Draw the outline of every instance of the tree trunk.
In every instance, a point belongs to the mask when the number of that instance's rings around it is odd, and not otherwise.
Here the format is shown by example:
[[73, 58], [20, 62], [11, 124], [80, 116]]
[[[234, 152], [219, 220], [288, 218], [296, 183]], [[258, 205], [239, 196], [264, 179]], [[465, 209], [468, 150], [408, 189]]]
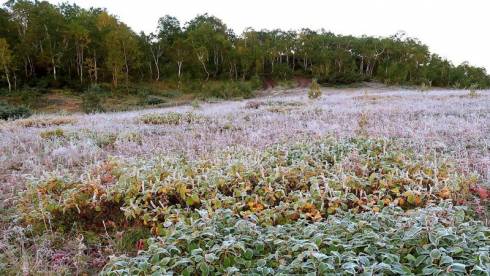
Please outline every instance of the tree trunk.
[[207, 69], [206, 65], [204, 61], [204, 57], [202, 55], [198, 55], [198, 59], [202, 65], [204, 70], [207, 76], [206, 79], [207, 82], [209, 79], [210, 75]]
[[53, 76], [54, 80], [57, 80], [57, 74], [55, 60], [53, 56], [52, 58], [53, 72]]
[[157, 76], [155, 80], [158, 81], [159, 81], [160, 77], [159, 60], [159, 55], [154, 53], [153, 49], [152, 51], [151, 51], [154, 62], [156, 68]]
[[181, 76], [181, 71], [183, 62], [182, 61], [178, 61], [177, 63], [178, 67], [178, 76], [180, 82]]
[[116, 66], [113, 66], [113, 70], [112, 74], [113, 80], [112, 79], [113, 85], [113, 87], [116, 88], [118, 87], [118, 83], [117, 72], [118, 70]]
[[14, 69], [13, 73], [14, 83], [14, 90], [17, 91], [17, 77]]
[[125, 67], [126, 83], [126, 88], [128, 91], [129, 87], [129, 69], [127, 55], [125, 44], [123, 42], [123, 51], [125, 63]]
[[94, 76], [95, 82], [97, 85], [98, 81], [98, 73], [97, 62], [96, 53], [94, 49], [93, 59], [94, 57]]
[[10, 93], [12, 89], [11, 88], [11, 84], [9, 76], [9, 72], [7, 66], [5, 65], [4, 67], [6, 79], [8, 83], [8, 89], [9, 93]]

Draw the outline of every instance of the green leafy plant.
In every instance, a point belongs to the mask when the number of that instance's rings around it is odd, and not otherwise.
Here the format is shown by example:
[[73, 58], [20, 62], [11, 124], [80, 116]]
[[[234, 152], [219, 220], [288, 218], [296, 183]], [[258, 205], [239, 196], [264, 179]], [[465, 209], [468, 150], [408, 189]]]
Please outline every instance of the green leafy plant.
[[180, 274], [185, 275], [200, 274], [204, 275], [237, 273], [266, 275], [333, 274], [342, 271], [349, 275], [365, 273], [378, 273], [394, 275], [435, 275], [450, 272], [457, 274], [485, 275], [490, 267], [490, 229], [466, 216], [464, 209], [444, 204], [437, 206], [417, 210], [407, 215], [401, 208], [393, 207], [386, 208], [380, 213], [370, 213], [356, 214], [344, 213], [330, 217], [325, 221], [312, 223], [302, 220], [291, 224], [272, 227], [263, 227], [250, 220], [241, 219], [229, 210], [220, 210], [210, 218], [204, 212], [201, 218], [189, 225], [180, 223], [161, 239], [150, 239], [148, 249], [140, 252], [137, 257], [118, 256], [112, 258], [103, 270], [102, 275]]
[[13, 106], [8, 104], [4, 102], [0, 102], [0, 120], [17, 119], [30, 117], [32, 113], [31, 112], [28, 108], [19, 106]]

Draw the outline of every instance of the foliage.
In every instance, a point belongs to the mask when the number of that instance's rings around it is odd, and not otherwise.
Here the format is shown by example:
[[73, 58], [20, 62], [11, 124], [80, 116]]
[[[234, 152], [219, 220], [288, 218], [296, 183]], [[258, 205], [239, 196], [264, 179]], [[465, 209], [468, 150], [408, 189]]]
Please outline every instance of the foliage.
[[469, 96], [472, 97], [478, 97], [477, 88], [478, 90], [478, 85], [472, 84], [474, 85], [471, 85], [469, 89], [470, 89]]
[[0, 102], [0, 120], [16, 119], [29, 117], [31, 115], [31, 111], [28, 108], [20, 106], [13, 106], [8, 104], [4, 102]]
[[38, 127], [38, 128], [54, 126], [58, 126], [77, 123], [76, 122], [78, 121], [73, 117], [69, 116], [57, 116], [59, 117], [50, 118], [40, 117], [36, 118], [22, 119], [16, 121], [17, 125], [24, 127]]
[[102, 106], [103, 100], [100, 94], [96, 91], [87, 91], [89, 92], [85, 92], [82, 96], [82, 109], [85, 113], [89, 114], [91, 113], [102, 112], [104, 111], [104, 107]]
[[157, 105], [165, 103], [166, 101], [167, 100], [163, 99], [160, 97], [150, 95], [144, 98], [144, 104], [149, 105]]
[[[81, 91], [92, 84], [110, 83], [113, 91], [130, 91], [132, 82], [176, 80], [180, 87], [183, 81], [203, 81], [204, 92], [220, 98], [239, 97], [250, 97], [251, 92], [261, 86], [260, 78], [268, 77], [287, 82], [296, 75], [315, 77], [322, 83], [347, 84], [365, 81], [378, 81], [389, 84], [419, 84], [425, 82], [438, 86], [465, 88], [476, 82], [481, 88], [490, 87], [490, 78], [484, 68], [475, 67], [465, 63], [456, 66], [447, 60], [429, 52], [428, 47], [416, 39], [408, 37], [402, 32], [389, 37], [357, 37], [307, 29], [296, 31], [270, 30], [256, 30], [249, 28], [237, 35], [218, 18], [207, 14], [201, 14], [182, 25], [176, 17], [166, 15], [159, 19], [155, 31], [151, 33], [136, 33], [117, 17], [100, 8], [85, 9], [73, 4], [54, 5], [43, 1], [6, 1], [0, 13], [0, 71], [2, 75], [2, 84], [12, 89], [26, 85], [47, 88], [65, 86]], [[207, 84], [211, 80], [227, 80], [221, 87]]]
[[191, 103], [191, 106], [195, 109], [199, 109], [200, 107], [200, 103], [198, 99], [194, 99]]
[[40, 137], [44, 139], [48, 139], [59, 138], [65, 137], [65, 134], [63, 130], [58, 128], [54, 130], [43, 131], [40, 133]]
[[[164, 115], [165, 111], [141, 111], [88, 115], [40, 115], [24, 120], [0, 121], [0, 274], [93, 275], [99, 273], [112, 255], [116, 256], [104, 272], [134, 270], [134, 264], [145, 270], [148, 257], [161, 260], [153, 251], [155, 247], [168, 250], [173, 244], [182, 251], [168, 256], [173, 264], [190, 259], [193, 269], [197, 266], [185, 242], [174, 243], [169, 239], [181, 235], [191, 240], [201, 237], [199, 246], [208, 254], [224, 255], [222, 246], [242, 239], [246, 235], [231, 233], [247, 220], [260, 232], [252, 239], [261, 240], [269, 233], [266, 264], [274, 274], [295, 269], [290, 274], [306, 274], [302, 269], [312, 272], [309, 248], [294, 246], [311, 240], [305, 233], [313, 228], [323, 241], [340, 252], [333, 265], [336, 271], [315, 274], [338, 274], [352, 272], [352, 261], [356, 264], [354, 273], [362, 275], [361, 266], [370, 274], [398, 274], [388, 272], [398, 264], [382, 254], [388, 252], [400, 257], [399, 263], [410, 268], [415, 275], [421, 275], [428, 257], [417, 266], [406, 252], [417, 258], [435, 247], [424, 235], [429, 231], [457, 233], [454, 247], [451, 235], [438, 239], [441, 258], [432, 262], [432, 267], [450, 275], [444, 254], [465, 265], [466, 274], [478, 274], [475, 264], [488, 270], [474, 248], [479, 247], [487, 251], [488, 240], [475, 241], [473, 233], [480, 232], [488, 238], [488, 228], [478, 228], [470, 217], [488, 225], [490, 209], [488, 146], [489, 95], [484, 91], [476, 98], [468, 97], [468, 90], [437, 89], [424, 94], [401, 90], [353, 89], [348, 93], [333, 93], [321, 101], [307, 101], [304, 94], [272, 95], [262, 101], [259, 109], [244, 109], [245, 101], [223, 102], [204, 106], [193, 114], [199, 119], [172, 124], [144, 124], [139, 119], [146, 114]], [[230, 217], [229, 233], [217, 229], [217, 237], [203, 237], [199, 235], [218, 225]], [[250, 265], [233, 264], [245, 274], [263, 264], [262, 257], [253, 255]], [[420, 222], [422, 234], [409, 242], [398, 238]], [[40, 133], [62, 128], [66, 138], [40, 139]], [[209, 259], [206, 263], [216, 275], [226, 265], [224, 261]], [[192, 108], [183, 105], [170, 109], [183, 115]], [[168, 267], [159, 262], [162, 267], [180, 276], [181, 266]], [[381, 216], [391, 223], [389, 228], [376, 227]], [[375, 229], [367, 233], [349, 232], [367, 225]], [[271, 265], [276, 255], [278, 260], [286, 260], [281, 269]], [[464, 222], [460, 220], [461, 209], [450, 205], [468, 207]], [[280, 114], [269, 113], [268, 108], [288, 111]], [[458, 246], [465, 251], [454, 255], [450, 251]], [[445, 202], [436, 213], [432, 210], [439, 202]], [[339, 221], [348, 226], [336, 232]], [[208, 242], [217, 248], [211, 249], [201, 245]], [[321, 138], [331, 133], [337, 138]], [[327, 250], [325, 255], [332, 257], [334, 253]], [[426, 213], [414, 223], [413, 218]], [[427, 274], [439, 271], [426, 269]], [[359, 135], [365, 138], [350, 139]], [[193, 273], [200, 274], [200, 267]]]
[[309, 89], [308, 92], [308, 97], [311, 99], [316, 99], [320, 97], [321, 96], [321, 92], [320, 87], [316, 79], [313, 79]]
[[207, 82], [202, 85], [197, 93], [201, 93], [207, 97], [216, 98], [226, 99], [239, 98], [251, 98], [255, 94], [253, 94], [256, 89], [251, 82], [235, 81], [225, 81], [223, 82]]
[[[139, 165], [121, 164], [115, 160], [97, 171], [103, 175], [88, 175], [89, 182], [66, 182], [60, 178], [34, 184], [22, 201], [22, 212], [25, 222], [46, 228], [45, 220], [49, 221], [50, 227], [70, 227], [74, 222], [83, 227], [101, 224], [100, 218], [120, 217], [122, 212], [127, 219], [138, 221], [151, 228], [153, 234], [163, 234], [166, 230], [161, 226], [191, 220], [205, 209], [211, 216], [217, 209], [226, 208], [245, 218], [254, 217], [259, 224], [272, 225], [291, 223], [301, 218], [319, 221], [337, 212], [350, 210], [355, 213], [368, 211], [377, 212], [392, 204], [407, 209], [425, 206], [430, 203], [448, 199], [457, 200], [464, 198], [473, 184], [478, 180], [473, 177], [461, 175], [440, 157], [420, 155], [395, 148], [391, 141], [362, 139], [338, 141], [333, 138], [313, 143], [302, 143], [286, 147], [274, 147], [257, 156], [248, 156], [235, 152], [235, 158], [227, 158], [222, 162], [212, 163], [208, 161], [192, 162], [180, 159], [158, 159], [144, 162]], [[241, 159], [258, 161], [247, 164]]]
[[152, 113], [141, 116], [139, 120], [145, 124], [162, 125], [178, 125], [182, 123], [189, 123], [206, 120], [206, 118], [195, 114], [190, 112], [185, 113], [171, 112], [170, 112], [160, 114], [156, 113]]
[[470, 273], [474, 275], [485, 275], [490, 267], [490, 230], [466, 215], [464, 209], [443, 205], [417, 210], [407, 215], [401, 208], [393, 207], [385, 208], [382, 212], [357, 214], [344, 213], [330, 217], [324, 221], [312, 223], [303, 220], [287, 225], [268, 227], [257, 225], [253, 219], [241, 219], [228, 210], [220, 210], [210, 218], [205, 214], [190, 225], [179, 224], [164, 237], [150, 240], [148, 249], [140, 252], [137, 257], [129, 257], [125, 256], [113, 257], [103, 270], [102, 275], [171, 274], [191, 275], [196, 274], [206, 275], [239, 273], [264, 275], [335, 274], [341, 271], [347, 275], [368, 274], [372, 273], [414, 275], [439, 275], [449, 272], [459, 275]]

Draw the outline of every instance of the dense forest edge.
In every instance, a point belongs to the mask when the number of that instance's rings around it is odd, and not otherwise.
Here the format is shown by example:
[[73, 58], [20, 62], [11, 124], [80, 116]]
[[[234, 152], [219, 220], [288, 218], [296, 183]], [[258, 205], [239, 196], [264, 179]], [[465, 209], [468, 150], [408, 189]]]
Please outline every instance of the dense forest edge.
[[317, 80], [321, 85], [348, 85], [369, 81], [374, 81], [390, 85], [414, 85], [423, 87], [490, 88], [490, 77], [484, 68], [475, 67], [465, 63], [456, 65], [434, 53], [430, 52], [427, 45], [401, 32], [389, 37], [349, 36], [336, 34], [323, 30], [302, 29], [297, 31], [245, 29], [241, 35], [236, 34], [220, 19], [204, 13], [182, 25], [177, 18], [167, 15], [159, 19], [156, 30], [151, 33], [137, 33], [105, 9], [97, 8], [84, 9], [74, 4], [53, 5], [45, 1], [11, 0], [6, 2], [0, 10], [0, 99], [10, 103], [0, 103], [1, 110], [12, 104], [33, 107], [40, 104], [41, 95], [58, 90], [60, 99], [66, 94], [79, 96], [83, 110], [90, 112], [104, 110], [101, 101], [113, 101], [110, 106], [119, 106], [114, 99], [122, 97], [134, 105], [162, 104], [173, 98], [185, 99], [187, 94], [199, 98], [250, 98], [259, 87], [267, 87], [272, 83], [283, 82], [287, 84], [298, 77]]

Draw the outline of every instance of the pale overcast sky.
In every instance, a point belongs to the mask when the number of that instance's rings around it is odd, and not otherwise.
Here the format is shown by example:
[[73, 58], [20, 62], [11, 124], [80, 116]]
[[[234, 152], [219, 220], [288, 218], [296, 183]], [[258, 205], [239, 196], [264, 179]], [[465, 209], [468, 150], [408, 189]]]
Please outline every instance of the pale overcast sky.
[[[340, 34], [388, 36], [402, 30], [410, 36], [418, 38], [430, 47], [431, 51], [435, 52], [457, 64], [467, 60], [473, 65], [485, 67], [490, 72], [490, 0], [484, 0], [318, 0], [246, 0], [242, 1], [218, 0], [137, 0], [67, 0], [86, 8], [93, 6], [107, 8], [109, 12], [116, 15], [136, 31], [154, 32], [158, 18], [167, 14], [177, 17], [183, 24], [198, 14], [207, 13], [219, 17], [238, 34], [246, 27], [274, 29], [279, 28], [287, 30], [305, 28], [318, 29], [322, 28]], [[53, 3], [67, 2], [65, 0], [49, 0]]]

